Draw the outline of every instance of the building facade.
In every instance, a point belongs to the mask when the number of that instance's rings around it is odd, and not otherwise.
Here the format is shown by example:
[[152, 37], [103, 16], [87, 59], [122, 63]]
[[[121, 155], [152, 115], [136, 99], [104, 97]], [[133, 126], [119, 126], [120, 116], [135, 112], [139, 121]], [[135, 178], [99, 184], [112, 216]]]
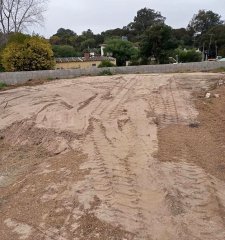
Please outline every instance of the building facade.
[[83, 69], [87, 68], [98, 67], [102, 61], [106, 60], [112, 62], [115, 66], [116, 64], [116, 59], [111, 57], [99, 56], [92, 56], [88, 53], [86, 53], [85, 52], [84, 57], [78, 57], [60, 58], [56, 58], [56, 64], [55, 69]]

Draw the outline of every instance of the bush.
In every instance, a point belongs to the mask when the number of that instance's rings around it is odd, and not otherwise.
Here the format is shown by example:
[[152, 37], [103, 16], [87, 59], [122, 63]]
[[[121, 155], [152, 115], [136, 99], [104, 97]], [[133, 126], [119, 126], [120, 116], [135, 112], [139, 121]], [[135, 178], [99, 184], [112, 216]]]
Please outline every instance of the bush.
[[202, 56], [201, 52], [196, 52], [196, 50], [194, 49], [184, 50], [179, 48], [175, 50], [173, 54], [173, 56], [175, 59], [177, 54], [178, 55], [179, 61], [180, 62], [184, 63], [191, 62], [200, 62], [202, 58]]
[[113, 75], [111, 71], [107, 69], [102, 71], [98, 74], [101, 76]]
[[101, 62], [98, 67], [98, 68], [111, 67], [115, 67], [115, 66], [111, 61], [107, 60], [105, 60], [101, 61]]
[[2, 82], [0, 82], [0, 89], [2, 89], [8, 86], [6, 85], [8, 84], [6, 84]]
[[6, 71], [23, 71], [44, 70], [53, 69], [55, 64], [53, 56], [53, 52], [49, 43], [44, 39], [37, 36], [29, 37], [25, 39], [22, 43], [14, 42], [10, 42], [4, 49], [2, 53], [2, 65]]
[[0, 72], [4, 72], [5, 70], [3, 66], [2, 67], [1, 58], [0, 61]]

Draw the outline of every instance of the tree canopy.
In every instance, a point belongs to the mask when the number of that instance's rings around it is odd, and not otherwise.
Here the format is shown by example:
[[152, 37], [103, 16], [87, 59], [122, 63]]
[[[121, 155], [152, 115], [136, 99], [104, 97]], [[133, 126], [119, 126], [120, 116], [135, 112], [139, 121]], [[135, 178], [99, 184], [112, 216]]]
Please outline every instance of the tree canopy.
[[[170, 50], [172, 51], [178, 47], [180, 49], [185, 48], [191, 51], [191, 49], [198, 49], [203, 50], [203, 45], [205, 46], [205, 50], [209, 51], [209, 48], [217, 48], [217, 53], [223, 53], [225, 42], [225, 40], [222, 36], [222, 27], [224, 25], [220, 15], [211, 11], [201, 10], [196, 14], [194, 16], [186, 28], [173, 29], [165, 24], [165, 17], [162, 16], [160, 12], [154, 10], [149, 8], [141, 8], [137, 13], [132, 22], [121, 28], [117, 28], [104, 31], [100, 34], [95, 34], [89, 29], [83, 32], [79, 35], [73, 31], [68, 29], [59, 29], [56, 34], [50, 38], [50, 43], [54, 46], [54, 50], [56, 49], [55, 45], [61, 45], [63, 46], [68, 45], [72, 46], [74, 50], [70, 52], [82, 53], [86, 51], [90, 51], [99, 53], [100, 44], [105, 44], [113, 40], [117, 39], [118, 41], [125, 38], [135, 46], [136, 52], [140, 49], [140, 53], [136, 59], [142, 59], [142, 63], [148, 63], [149, 58], [156, 56], [158, 63], [164, 62], [168, 62], [168, 55]], [[119, 59], [118, 63], [124, 65], [124, 60], [122, 60], [122, 64]], [[114, 48], [114, 56], [118, 55]], [[134, 60], [135, 64], [141, 62]], [[126, 54], [123, 59], [128, 59]], [[67, 56], [71, 55], [69, 52]], [[211, 45], [209, 43], [211, 39]], [[215, 28], [216, 30], [211, 30]], [[211, 31], [216, 31], [215, 33]]]
[[108, 53], [112, 53], [112, 56], [116, 58], [117, 60], [117, 65], [119, 66], [123, 66], [126, 64], [126, 60], [127, 61], [138, 57], [138, 51], [131, 42], [122, 40], [120, 39], [112, 39], [107, 42], [107, 47], [105, 48], [105, 52]]
[[81, 55], [81, 53], [77, 52], [73, 46], [67, 45], [53, 45], [52, 48], [55, 57], [77, 57]]
[[168, 62], [168, 56], [167, 56], [169, 51], [176, 48], [177, 47], [177, 43], [172, 33], [172, 29], [170, 26], [163, 24], [156, 24], [158, 25], [154, 25], [147, 30], [144, 34], [142, 38], [142, 40], [140, 44], [141, 46], [141, 54], [143, 57], [143, 61], [144, 63], [148, 63], [149, 56], [150, 57], [154, 57], [158, 63], [164, 63]]
[[6, 71], [25, 71], [40, 70], [44, 70], [53, 69], [55, 63], [53, 57], [53, 53], [50, 44], [44, 39], [38, 36], [31, 37], [26, 37], [23, 42], [11, 41], [5, 48], [2, 53], [2, 65]]
[[[54, 35], [50, 37], [49, 42], [54, 53], [54, 57], [71, 57], [82, 56], [84, 52], [88, 51], [100, 54], [100, 44], [107, 44], [106, 51], [116, 58], [118, 66], [125, 65], [126, 61], [130, 61], [134, 64], [148, 64], [152, 59], [158, 63], [168, 63], [170, 56], [180, 55], [181, 61], [196, 61], [200, 59], [198, 49], [203, 52], [207, 53], [208, 57], [214, 58], [218, 55], [225, 56], [225, 26], [220, 15], [210, 10], [200, 10], [193, 17], [186, 28], [174, 29], [165, 24], [165, 18], [159, 12], [149, 8], [141, 8], [137, 13], [133, 20], [125, 26], [120, 28], [106, 30], [101, 33], [94, 34], [92, 30], [88, 29], [79, 34], [70, 29], [60, 28]], [[24, 19], [19, 26], [13, 26], [13, 19], [9, 21], [9, 25], [7, 25], [7, 13], [4, 19], [0, 15], [0, 51], [5, 47], [6, 42], [1, 41], [6, 36], [5, 32], [6, 26], [10, 26], [7, 35], [8, 44], [12, 49], [12, 54], [22, 50], [24, 55], [25, 48], [21, 47], [24, 43], [28, 36], [21, 34], [14, 34], [18, 31], [24, 31], [32, 22], [32, 24], [41, 22], [44, 9], [47, 0], [0, 0], [0, 13], [6, 13], [4, 9], [6, 5], [11, 3], [16, 4], [23, 4], [23, 8], [29, 5], [30, 17], [34, 14], [38, 15], [29, 23]], [[14, 9], [11, 14], [10, 20], [15, 13]], [[16, 5], [10, 5], [12, 10]], [[7, 45], [8, 54], [11, 53]], [[35, 12], [33, 9], [35, 3]], [[24, 58], [20, 56], [22, 61]]]
[[193, 17], [188, 26], [188, 29], [194, 31], [194, 33], [205, 33], [211, 28], [224, 23], [225, 22], [221, 20], [221, 16], [218, 14], [210, 10], [209, 11], [203, 10], [199, 10], [199, 12], [193, 16]]
[[42, 24], [43, 22], [43, 14], [46, 8], [47, 0], [1, 0], [0, 3], [0, 30], [4, 35], [5, 36], [12, 32], [18, 32], [22, 31], [35, 24]]
[[155, 10], [147, 8], [142, 8], [144, 9], [140, 9], [137, 13], [137, 16], [134, 17], [134, 21], [131, 23], [129, 25], [131, 29], [137, 32], [142, 33], [149, 27], [153, 26], [151, 25], [157, 24], [164, 23], [164, 22], [166, 18], [162, 16], [160, 12], [156, 12]]

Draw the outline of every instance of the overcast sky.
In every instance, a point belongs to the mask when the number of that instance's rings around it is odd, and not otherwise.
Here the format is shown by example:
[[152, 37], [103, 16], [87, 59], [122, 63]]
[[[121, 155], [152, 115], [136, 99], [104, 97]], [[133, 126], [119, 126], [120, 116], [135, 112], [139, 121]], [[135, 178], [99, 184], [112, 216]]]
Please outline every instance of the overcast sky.
[[225, 17], [225, 0], [50, 0], [48, 6], [48, 10], [45, 15], [45, 24], [42, 28], [40, 27], [33, 30], [47, 37], [48, 37], [54, 34], [61, 27], [70, 29], [79, 34], [83, 31], [90, 28], [95, 33], [100, 33], [105, 30], [121, 27], [125, 26], [132, 21], [138, 10], [145, 7], [160, 11], [163, 16], [166, 17], [166, 23], [174, 28], [186, 27], [193, 15], [198, 12], [199, 9], [211, 10], [221, 15], [223, 20]]

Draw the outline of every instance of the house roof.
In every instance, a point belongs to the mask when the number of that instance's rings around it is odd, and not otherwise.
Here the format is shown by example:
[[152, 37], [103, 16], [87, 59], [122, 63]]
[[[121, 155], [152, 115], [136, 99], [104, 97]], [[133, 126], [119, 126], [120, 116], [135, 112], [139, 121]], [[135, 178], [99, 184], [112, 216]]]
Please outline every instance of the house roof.
[[116, 59], [112, 57], [100, 56], [92, 56], [94, 57], [89, 57], [88, 59], [84, 57], [75, 57], [61, 58], [57, 58], [55, 59], [57, 63], [75, 62], [82, 62], [97, 61], [109, 60], [110, 61], [116, 61]]

